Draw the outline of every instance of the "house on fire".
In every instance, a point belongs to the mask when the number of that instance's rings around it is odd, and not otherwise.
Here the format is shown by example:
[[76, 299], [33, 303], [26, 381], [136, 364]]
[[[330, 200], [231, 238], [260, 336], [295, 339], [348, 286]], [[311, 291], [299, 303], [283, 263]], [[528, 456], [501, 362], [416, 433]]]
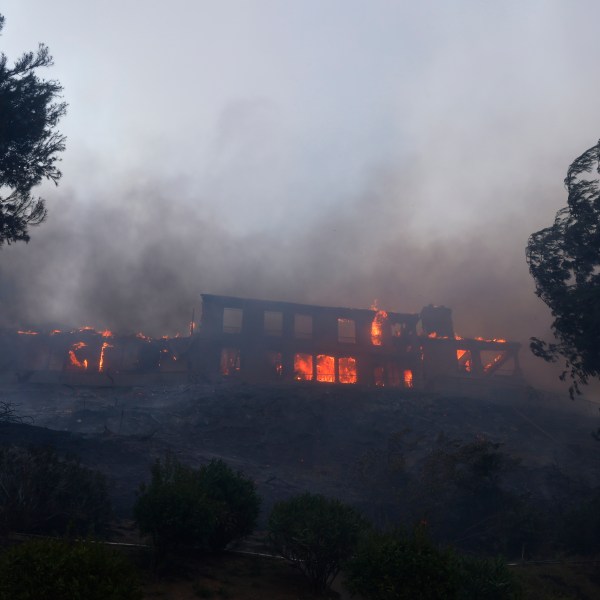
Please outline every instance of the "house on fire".
[[209, 379], [219, 376], [253, 382], [280, 381], [303, 381], [388, 387], [427, 387], [456, 378], [482, 381], [503, 380], [519, 381], [521, 374], [518, 358], [520, 344], [503, 340], [464, 339], [455, 335], [452, 321], [451, 310], [445, 307], [427, 306], [418, 314], [387, 312], [382, 310], [330, 307], [202, 294], [202, 317], [189, 358], [193, 371]]

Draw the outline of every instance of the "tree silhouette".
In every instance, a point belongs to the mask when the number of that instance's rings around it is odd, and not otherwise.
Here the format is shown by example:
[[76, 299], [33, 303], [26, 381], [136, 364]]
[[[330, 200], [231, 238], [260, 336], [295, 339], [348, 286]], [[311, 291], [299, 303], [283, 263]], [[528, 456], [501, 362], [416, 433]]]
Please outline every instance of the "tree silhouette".
[[[26, 52], [10, 67], [5, 53], [0, 53], [0, 246], [18, 241], [29, 241], [28, 227], [42, 222], [46, 216], [44, 200], [31, 194], [31, 190], [45, 178], [57, 184], [62, 172], [57, 168], [58, 154], [65, 149], [65, 137], [55, 129], [59, 120], [66, 112], [66, 103], [59, 101], [62, 86], [56, 81], [41, 79], [37, 74], [38, 69], [51, 66], [53, 61], [46, 46], [41, 43], [36, 52]], [[4, 17], [0, 14], [0, 32], [4, 25]]]
[[529, 239], [527, 249], [527, 261], [536, 285], [536, 293], [550, 308], [554, 319], [551, 327], [557, 342], [548, 343], [537, 338], [531, 338], [531, 348], [534, 354], [552, 363], [562, 358], [565, 362], [565, 369], [560, 377], [571, 379], [570, 396], [580, 392], [580, 384], [586, 384], [590, 378], [600, 376], [600, 191], [598, 178], [587, 174], [600, 172], [600, 142], [587, 150], [570, 165], [565, 182], [568, 193], [568, 205], [557, 212], [553, 225], [532, 234]]

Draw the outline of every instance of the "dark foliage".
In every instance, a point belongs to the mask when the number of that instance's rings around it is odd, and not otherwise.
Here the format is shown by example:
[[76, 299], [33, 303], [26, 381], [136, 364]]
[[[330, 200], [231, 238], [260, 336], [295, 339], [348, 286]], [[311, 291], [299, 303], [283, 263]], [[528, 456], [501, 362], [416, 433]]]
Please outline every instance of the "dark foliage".
[[211, 550], [215, 552], [222, 551], [231, 542], [249, 535], [255, 528], [259, 513], [261, 501], [256, 491], [255, 483], [240, 473], [236, 473], [221, 460], [214, 460], [200, 468], [199, 478], [201, 486], [216, 512], [215, 516], [214, 527], [209, 536], [208, 543]]
[[352, 508], [334, 499], [330, 499], [320, 495], [307, 493], [276, 503], [269, 518], [268, 527], [270, 543], [277, 552], [300, 568], [310, 581], [315, 591], [321, 592], [329, 586], [337, 575], [344, 560], [350, 557], [366, 524], [363, 518]]
[[216, 460], [198, 469], [183, 464], [171, 455], [167, 455], [163, 461], [158, 460], [152, 468], [152, 476], [149, 485], [142, 485], [134, 508], [134, 515], [141, 532], [151, 536], [159, 559], [163, 559], [165, 555], [185, 547], [194, 547], [204, 550], [221, 551], [228, 543], [251, 533], [255, 526], [259, 511], [260, 501], [253, 482], [230, 468], [222, 461]]
[[0, 449], [0, 532], [14, 531], [38, 533], [63, 534], [68, 531], [74, 534], [102, 533], [106, 526], [110, 515], [110, 504], [105, 477], [100, 473], [82, 466], [75, 457], [62, 458], [51, 448], [24, 448], [13, 446]]
[[[47, 47], [40, 44], [36, 52], [25, 53], [10, 67], [4, 53], [0, 54], [0, 246], [21, 240], [29, 241], [28, 227], [42, 222], [47, 214], [43, 199], [34, 197], [30, 191], [45, 178], [57, 184], [62, 172], [57, 168], [58, 154], [65, 149], [65, 137], [55, 130], [59, 120], [66, 112], [66, 103], [58, 101], [62, 88], [57, 81], [41, 79], [37, 74], [38, 69], [52, 66], [53, 62]], [[0, 32], [5, 20], [0, 14]]]
[[549, 343], [533, 337], [530, 345], [533, 353], [547, 361], [554, 362], [561, 358], [565, 360], [565, 368], [560, 379], [569, 377], [571, 382], [570, 394], [579, 393], [579, 384], [586, 384], [590, 377], [598, 377], [600, 372], [600, 191], [598, 179], [586, 176], [593, 171], [600, 174], [600, 141], [575, 160], [569, 167], [565, 183], [568, 193], [567, 206], [558, 211], [553, 225], [530, 235], [527, 247], [527, 261], [536, 285], [536, 293], [551, 309], [553, 318], [552, 329], [557, 342]]
[[372, 531], [362, 539], [355, 553], [345, 566], [348, 587], [353, 594], [359, 594], [367, 600], [412, 600], [416, 598], [427, 600], [470, 600], [476, 598], [480, 600], [511, 600], [519, 597], [517, 588], [504, 562], [497, 560], [460, 557], [450, 549], [438, 547], [429, 539], [424, 527], [417, 527], [411, 534], [399, 529], [385, 533]]
[[426, 521], [437, 538], [459, 546], [464, 549], [477, 552], [517, 554], [524, 542], [531, 543], [528, 520], [532, 517], [525, 499], [507, 490], [503, 484], [505, 476], [516, 467], [517, 462], [502, 451], [500, 444], [481, 437], [471, 442], [452, 440], [440, 435], [435, 446], [422, 463], [419, 476], [411, 482], [407, 498], [414, 521]]
[[355, 554], [346, 565], [347, 584], [352, 593], [358, 593], [368, 600], [411, 600], [415, 598], [436, 600], [440, 598], [450, 599], [457, 598], [460, 575], [458, 558], [449, 550], [440, 550], [428, 539], [421, 527], [411, 534], [398, 530], [391, 533], [370, 532], [360, 543]]
[[142, 596], [137, 576], [128, 562], [121, 556], [109, 550], [101, 544], [92, 542], [72, 542], [53, 540], [36, 540], [12, 548], [0, 556], [0, 600], [141, 600]]
[[577, 505], [571, 507], [564, 516], [560, 523], [561, 533], [561, 541], [568, 552], [580, 555], [597, 555], [600, 551], [600, 490], [596, 489], [591, 493], [586, 494]]

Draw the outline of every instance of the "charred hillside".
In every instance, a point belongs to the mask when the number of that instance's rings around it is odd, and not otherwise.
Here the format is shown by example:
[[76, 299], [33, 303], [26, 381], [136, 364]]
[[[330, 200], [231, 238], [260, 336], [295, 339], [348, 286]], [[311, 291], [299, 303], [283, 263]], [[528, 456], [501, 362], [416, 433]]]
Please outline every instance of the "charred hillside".
[[519, 464], [506, 477], [507, 486], [544, 503], [568, 497], [575, 488], [593, 487], [599, 484], [598, 444], [590, 434], [598, 425], [583, 405], [581, 413], [550, 409], [550, 399], [531, 390], [483, 398], [416, 391], [298, 383], [265, 385], [234, 384], [91, 388], [27, 384], [2, 386], [2, 398], [18, 406], [20, 413], [33, 416], [36, 426], [3, 425], [0, 443], [49, 444], [81, 456], [83, 462], [104, 472], [111, 482], [117, 513], [127, 515], [139, 483], [148, 477], [148, 467], [169, 449], [184, 461], [197, 464], [218, 456], [255, 479], [263, 496], [265, 513], [275, 500], [308, 490], [336, 496], [363, 508], [369, 515], [397, 515], [397, 497], [404, 477], [419, 475], [429, 455], [440, 448], [440, 440], [489, 440]]

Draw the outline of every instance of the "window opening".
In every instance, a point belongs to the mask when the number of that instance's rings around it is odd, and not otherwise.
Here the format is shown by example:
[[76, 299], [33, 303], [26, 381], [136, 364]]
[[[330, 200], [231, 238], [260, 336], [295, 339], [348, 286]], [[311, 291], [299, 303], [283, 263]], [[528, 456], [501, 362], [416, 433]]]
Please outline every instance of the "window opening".
[[384, 387], [385, 385], [385, 374], [383, 366], [379, 366], [374, 368], [374, 382], [377, 387]]
[[221, 352], [220, 371], [223, 376], [230, 376], [239, 373], [240, 369], [240, 351], [236, 348], [222, 348]]
[[456, 350], [457, 362], [459, 371], [469, 373], [471, 372], [472, 364], [471, 353], [469, 350], [460, 349]]
[[356, 332], [355, 321], [351, 319], [341, 318], [337, 318], [338, 326], [338, 341], [342, 343], [356, 343]]
[[313, 379], [313, 360], [312, 355], [308, 354], [299, 353], [294, 355], [294, 378], [299, 381], [309, 381]]
[[242, 329], [243, 314], [243, 310], [239, 308], [224, 308], [223, 315], [223, 332], [235, 334], [236, 333], [240, 333]]
[[267, 358], [268, 366], [270, 375], [277, 377], [281, 377], [283, 371], [282, 358], [282, 354], [279, 352], [267, 352]]
[[335, 382], [335, 360], [333, 356], [323, 355], [317, 355], [316, 359], [317, 367], [317, 381], [324, 382]]
[[357, 378], [356, 359], [352, 357], [341, 357], [338, 362], [339, 376], [339, 383], [346, 384], [353, 384], [357, 382]]

